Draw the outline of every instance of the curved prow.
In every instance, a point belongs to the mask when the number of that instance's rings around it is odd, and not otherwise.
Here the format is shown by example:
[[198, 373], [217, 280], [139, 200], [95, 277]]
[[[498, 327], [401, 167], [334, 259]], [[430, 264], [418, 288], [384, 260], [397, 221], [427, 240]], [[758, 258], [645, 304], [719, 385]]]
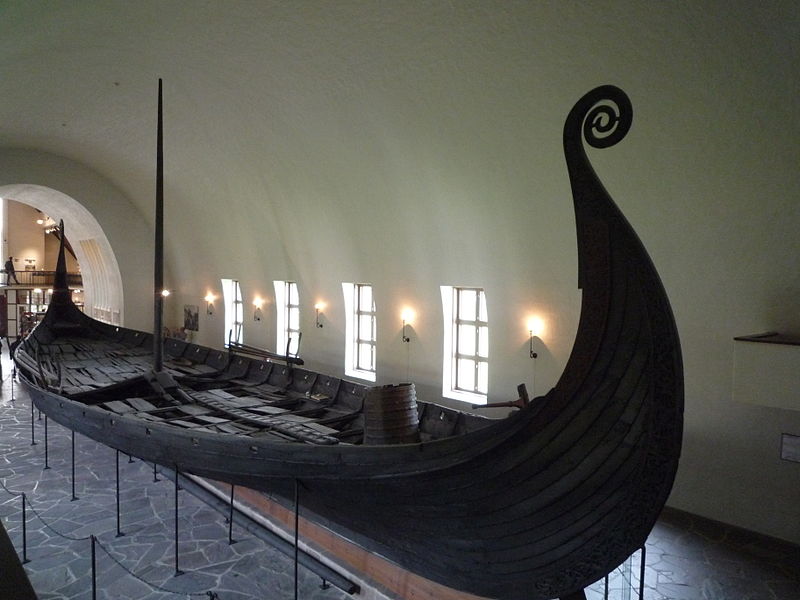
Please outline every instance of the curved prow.
[[669, 349], [668, 356], [662, 356], [665, 370], [671, 371], [676, 382], [675, 395], [682, 407], [682, 364], [677, 330], [665, 290], [648, 254], [636, 233], [609, 194], [595, 172], [586, 154], [584, 141], [596, 149], [609, 148], [623, 139], [629, 131], [632, 121], [632, 105], [627, 95], [616, 86], [606, 85], [594, 89], [582, 97], [571, 110], [564, 125], [563, 144], [573, 196], [578, 246], [578, 284], [582, 291], [582, 306], [579, 327], [572, 353], [564, 372], [556, 387], [568, 395], [576, 391], [592, 369], [603, 363], [600, 355], [609, 339], [620, 326], [614, 311], [638, 297], [640, 317], [652, 344]]
[[[51, 334], [57, 332], [68, 333], [88, 320], [73, 302], [72, 293], [69, 288], [66, 258], [66, 234], [63, 220], [60, 220], [59, 227], [61, 236], [51, 297], [48, 308], [43, 320]], [[37, 328], [33, 330], [40, 336], [45, 335]]]
[[68, 284], [68, 277], [65, 253], [66, 240], [63, 219], [59, 221], [60, 242], [54, 279], [53, 290], [51, 298], [51, 303], [62, 304], [67, 302], [71, 302], [71, 294]]
[[683, 403], [683, 371], [679, 335], [665, 290], [646, 249], [597, 176], [587, 156], [583, 142], [595, 148], [609, 148], [624, 138], [632, 126], [632, 103], [623, 91], [613, 86], [601, 86], [587, 93], [571, 110], [564, 125], [564, 150], [572, 189], [578, 241], [579, 285], [582, 290], [582, 304], [577, 336], [568, 363], [549, 400], [552, 414], [563, 413], [570, 421], [601, 423], [604, 418], [616, 418], [616, 428], [631, 435], [624, 439], [639, 470], [619, 490], [627, 489], [615, 501], [625, 515], [626, 551], [634, 551], [643, 542], [664, 504], [673, 484], [681, 448]]

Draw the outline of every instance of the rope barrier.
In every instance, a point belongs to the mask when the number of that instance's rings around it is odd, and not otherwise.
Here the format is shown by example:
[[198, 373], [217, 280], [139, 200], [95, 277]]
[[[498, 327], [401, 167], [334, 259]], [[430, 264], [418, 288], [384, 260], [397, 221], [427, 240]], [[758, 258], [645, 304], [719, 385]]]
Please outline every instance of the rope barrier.
[[29, 499], [28, 500], [26, 496], [26, 500], [28, 505], [35, 515], [46, 528], [58, 536], [71, 541], [85, 541], [91, 539], [91, 535], [83, 537], [76, 537], [61, 533], [45, 521], [43, 517], [36, 510], [31, 503]]
[[93, 535], [83, 536], [71, 536], [59, 531], [46, 521], [42, 515], [37, 511], [29, 499], [27, 493], [13, 490], [8, 487], [4, 480], [0, 479], [0, 487], [8, 494], [13, 497], [22, 497], [24, 501], [36, 517], [37, 517], [44, 527], [55, 535], [69, 541], [86, 541], [94, 539], [93, 543], [98, 545], [110, 559], [127, 573], [134, 578], [152, 589], [167, 593], [192, 597], [204, 597], [210, 600], [219, 600], [217, 593], [213, 591], [199, 592], [180, 592], [163, 587], [142, 578], [127, 567], [119, 560]]
[[[108, 557], [128, 574], [148, 586], [152, 589], [167, 593], [178, 595], [183, 595], [193, 597], [205, 597], [211, 600], [218, 600], [218, 596], [216, 592], [211, 591], [201, 592], [180, 592], [169, 589], [148, 581], [139, 576], [127, 567], [119, 560], [94, 536], [94, 541], [105, 553]], [[72, 536], [62, 533], [49, 524], [39, 512], [34, 507], [28, 498], [26, 493], [21, 492], [17, 492], [8, 488], [3, 480], [0, 480], [0, 487], [11, 496], [16, 497], [22, 496], [27, 505], [42, 524], [47, 529], [57, 536], [70, 541], [86, 541], [92, 539], [92, 535], [82, 537], [78, 536]]]
[[147, 581], [132, 571], [121, 562], [95, 537], [95, 542], [104, 552], [107, 556], [130, 576], [156, 590], [167, 593], [179, 595], [183, 595], [197, 597], [206, 597], [212, 599], [218, 599], [217, 593], [212, 591], [200, 592], [178, 592]]

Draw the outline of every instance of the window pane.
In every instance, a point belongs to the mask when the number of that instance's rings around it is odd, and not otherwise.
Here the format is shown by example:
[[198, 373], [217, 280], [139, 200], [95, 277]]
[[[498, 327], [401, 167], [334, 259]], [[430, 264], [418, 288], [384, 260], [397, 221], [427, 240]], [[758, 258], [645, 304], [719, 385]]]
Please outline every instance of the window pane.
[[476, 316], [476, 292], [473, 290], [458, 290], [458, 318], [465, 320], [475, 320]]
[[478, 334], [479, 338], [478, 355], [487, 359], [488, 355], [488, 327], [479, 327]]
[[373, 308], [372, 291], [372, 287], [368, 285], [360, 285], [359, 288], [359, 310], [364, 311], [371, 311]]
[[456, 386], [460, 389], [471, 391], [474, 389], [475, 375], [474, 362], [466, 359], [457, 359], [458, 366]]
[[299, 336], [296, 332], [292, 332], [288, 334], [291, 338], [291, 343], [289, 347], [289, 353], [295, 355], [298, 353]]
[[299, 330], [299, 308], [293, 308], [289, 310], [289, 324], [288, 328], [294, 330]]
[[488, 364], [484, 362], [478, 364], [478, 382], [477, 391], [484, 394], [488, 393]]
[[358, 368], [364, 370], [373, 370], [372, 352], [374, 347], [370, 344], [365, 344], [361, 343], [363, 344], [359, 344], [358, 359]]
[[458, 325], [458, 337], [457, 352], [458, 354], [475, 355], [475, 326], [471, 325]]
[[296, 283], [290, 283], [289, 286], [288, 303], [294, 305], [299, 305], [298, 291]]
[[372, 340], [372, 329], [373, 318], [369, 315], [360, 315], [359, 318], [359, 330], [358, 334], [360, 340]]
[[479, 315], [479, 319], [484, 322], [488, 322], [488, 315], [485, 296], [483, 289], [479, 293], [480, 306]]

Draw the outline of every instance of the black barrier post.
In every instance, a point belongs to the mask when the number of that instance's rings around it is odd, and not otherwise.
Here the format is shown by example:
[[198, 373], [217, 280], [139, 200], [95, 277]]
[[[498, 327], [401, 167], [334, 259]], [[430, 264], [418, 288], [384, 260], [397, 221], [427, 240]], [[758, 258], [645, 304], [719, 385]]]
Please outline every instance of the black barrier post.
[[128, 455], [128, 462], [129, 464], [134, 463], [134, 461], [133, 457], [129, 454]]
[[36, 445], [37, 443], [35, 440], [34, 424], [35, 420], [34, 407], [33, 401], [31, 401], [31, 445]]
[[299, 484], [297, 479], [295, 479], [294, 494], [294, 600], [298, 600], [298, 582], [299, 542]]
[[115, 459], [116, 483], [116, 522], [117, 530], [116, 537], [120, 537], [125, 535], [120, 528], [120, 486], [119, 463], [119, 450], [116, 450]]
[[30, 561], [27, 557], [27, 529], [26, 506], [26, 495], [24, 492], [22, 495], [22, 526], [23, 548], [23, 564], [29, 563]]
[[179, 550], [178, 546], [179, 542], [179, 525], [178, 521], [179, 515], [178, 511], [179, 507], [178, 497], [179, 485], [178, 481], [179, 477], [179, 472], [176, 466], [175, 471], [175, 485], [174, 496], [175, 504], [174, 508], [175, 514], [175, 528], [174, 532], [175, 540], [175, 577], [184, 574], [179, 568]]
[[45, 456], [45, 463], [44, 470], [50, 469], [49, 463], [48, 446], [48, 418], [45, 414], [44, 425], [44, 434]]
[[646, 557], [646, 548], [644, 544], [641, 548], [640, 578], [639, 587], [639, 599], [644, 600], [645, 575]]
[[232, 483], [231, 488], [230, 501], [228, 522], [229, 526], [229, 546], [236, 542], [232, 537], [232, 532], [234, 513], [234, 491], [235, 487]]
[[71, 474], [72, 496], [71, 501], [79, 500], [75, 493], [75, 432], [73, 429], [71, 432]]
[[160, 481], [157, 476], [157, 466], [155, 462], [153, 464], [153, 482], [158, 482]]
[[91, 566], [92, 588], [92, 600], [96, 600], [96, 560], [95, 540], [95, 536], [93, 534], [90, 536], [91, 540]]

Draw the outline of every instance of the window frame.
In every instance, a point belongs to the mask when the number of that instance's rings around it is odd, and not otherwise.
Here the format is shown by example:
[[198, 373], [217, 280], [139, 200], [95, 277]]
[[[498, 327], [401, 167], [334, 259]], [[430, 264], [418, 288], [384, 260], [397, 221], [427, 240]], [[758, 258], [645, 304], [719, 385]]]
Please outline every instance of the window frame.
[[[287, 346], [290, 338], [289, 356], [298, 356], [302, 333], [300, 325], [300, 310], [299, 289], [295, 281], [285, 280], [274, 280], [273, 284], [276, 298], [276, 352], [282, 355], [287, 352]], [[292, 318], [293, 312], [296, 316], [296, 328], [292, 327]], [[291, 302], [294, 295], [296, 302]]]
[[236, 279], [221, 279], [225, 312], [224, 347], [228, 347], [231, 341], [239, 344], [243, 343], [243, 322], [244, 316], [243, 303], [243, 299], [240, 282]]
[[[373, 285], [364, 283], [342, 283], [345, 304], [346, 318], [345, 375], [373, 382], [377, 380], [377, 313]], [[365, 307], [363, 291], [369, 289], [370, 304]], [[369, 355], [365, 356], [365, 347], [368, 348]], [[369, 324], [364, 326], [365, 318]]]
[[[485, 292], [483, 288], [471, 286], [441, 286], [444, 323], [442, 392], [444, 397], [476, 404], [484, 404], [488, 402], [489, 384], [489, 334], [488, 311]], [[464, 315], [462, 309], [464, 305], [466, 292], [474, 294], [474, 308], [469, 315]], [[463, 337], [464, 331], [471, 329], [472, 338], [468, 340]], [[464, 372], [465, 367], [472, 370], [467, 376]], [[472, 381], [470, 388], [464, 385], [465, 381]], [[472, 347], [472, 352], [466, 352], [464, 347]]]

